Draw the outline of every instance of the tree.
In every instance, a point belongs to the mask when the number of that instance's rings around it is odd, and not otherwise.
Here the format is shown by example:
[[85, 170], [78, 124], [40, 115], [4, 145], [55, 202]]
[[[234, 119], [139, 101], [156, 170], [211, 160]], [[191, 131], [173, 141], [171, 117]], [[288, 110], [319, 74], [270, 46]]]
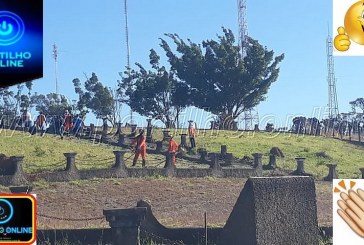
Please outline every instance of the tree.
[[0, 116], [7, 115], [11, 116], [15, 116], [16, 102], [16, 101], [14, 98], [14, 92], [8, 89], [10, 88], [6, 87], [4, 88], [0, 88]]
[[355, 112], [356, 107], [359, 107], [362, 111], [363, 113], [364, 111], [364, 98], [358, 98], [355, 100], [348, 103], [352, 106], [353, 113], [354, 112]]
[[224, 35], [218, 37], [218, 41], [211, 40], [203, 41], [202, 45], [194, 43], [190, 40], [186, 42], [180, 38], [177, 34], [165, 34], [172, 39], [177, 48], [178, 54], [174, 53], [167, 42], [161, 38], [161, 46], [165, 51], [173, 71], [175, 71], [185, 88], [187, 88], [194, 106], [203, 109], [207, 109], [214, 114], [219, 116], [219, 121], [225, 125], [232, 125], [232, 121], [238, 117], [241, 113], [254, 107], [264, 100], [267, 93], [272, 83], [276, 81], [278, 77], [279, 71], [278, 65], [284, 58], [284, 54], [274, 57], [274, 52], [261, 45], [257, 40], [247, 37], [246, 56], [242, 57], [239, 46], [235, 44], [235, 39], [231, 30], [223, 28]]
[[84, 83], [84, 90], [82, 86], [80, 79], [76, 78], [72, 81], [74, 85], [75, 91], [78, 94], [79, 98], [77, 105], [77, 109], [82, 113], [87, 113], [89, 109], [95, 114], [97, 118], [101, 118], [103, 116], [109, 116], [113, 114], [114, 108], [114, 98], [112, 94], [112, 90], [101, 83], [95, 73], [92, 73], [92, 75], [89, 79], [86, 75], [86, 80]]
[[68, 102], [67, 98], [63, 95], [52, 93], [46, 95], [34, 93], [36, 94], [32, 95], [30, 100], [33, 105], [35, 105], [35, 107], [38, 112], [42, 112], [47, 116], [63, 116], [66, 110], [67, 110], [71, 111], [72, 107]]
[[153, 48], [152, 50], [151, 48], [149, 57], [152, 70], [147, 71], [141, 64], [137, 63], [136, 62], [137, 70], [134, 69], [125, 71], [126, 76], [122, 78], [119, 84], [119, 90], [123, 97], [123, 102], [127, 103], [131, 108], [133, 110], [144, 116], [151, 117], [162, 121], [167, 128], [174, 128], [178, 122], [178, 118], [181, 112], [187, 105], [187, 100], [186, 95], [188, 92], [186, 85], [178, 80], [174, 71], [168, 71], [165, 66], [160, 65], [160, 57]]

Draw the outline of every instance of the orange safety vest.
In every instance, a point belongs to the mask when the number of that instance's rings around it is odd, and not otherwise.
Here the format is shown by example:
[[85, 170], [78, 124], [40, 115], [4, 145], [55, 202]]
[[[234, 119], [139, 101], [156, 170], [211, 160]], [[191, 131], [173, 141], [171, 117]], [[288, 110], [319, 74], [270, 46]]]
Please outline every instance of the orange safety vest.
[[169, 142], [168, 151], [171, 152], [176, 152], [178, 149], [178, 145], [172, 138]]
[[136, 142], [136, 148], [139, 149], [137, 148], [142, 148], [146, 147], [146, 138], [143, 134], [143, 136], [139, 136], [135, 138], [132, 144], [135, 144]]
[[190, 137], [195, 137], [196, 133], [196, 129], [192, 127], [190, 127], [189, 126], [188, 131]]

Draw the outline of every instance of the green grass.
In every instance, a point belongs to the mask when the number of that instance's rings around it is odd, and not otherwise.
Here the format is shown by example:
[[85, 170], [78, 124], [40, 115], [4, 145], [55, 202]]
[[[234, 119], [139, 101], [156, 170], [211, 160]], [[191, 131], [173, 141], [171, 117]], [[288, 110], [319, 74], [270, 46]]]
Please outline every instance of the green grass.
[[[314, 174], [318, 179], [327, 175], [328, 171], [326, 164], [331, 163], [337, 164], [337, 171], [340, 178], [359, 178], [361, 174], [359, 168], [364, 167], [364, 147], [358, 146], [332, 138], [297, 135], [286, 133], [244, 132], [199, 130], [196, 140], [197, 148], [205, 148], [210, 152], [219, 152], [221, 145], [226, 144], [228, 151], [236, 157], [251, 156], [252, 153], [258, 152], [263, 153], [263, 164], [267, 164], [269, 159], [269, 150], [274, 146], [279, 147], [283, 152], [286, 158], [277, 158], [278, 167], [294, 171], [296, 167], [296, 157], [305, 157], [305, 171]], [[94, 144], [85, 140], [80, 140], [70, 137], [65, 137], [63, 141], [57, 136], [47, 134], [42, 137], [16, 131], [1, 130], [0, 135], [0, 148], [2, 153], [8, 156], [21, 155], [25, 156], [23, 166], [26, 172], [33, 172], [47, 170], [62, 169], [65, 165], [65, 158], [62, 153], [69, 152], [77, 152], [76, 163], [79, 169], [102, 168], [111, 166], [114, 162], [114, 155], [112, 151], [121, 148], [103, 144]], [[147, 166], [154, 166], [163, 167], [164, 156], [158, 155], [148, 155], [148, 161]], [[184, 161], [177, 161], [177, 167], [200, 167], [199, 165], [189, 164]], [[181, 141], [179, 135], [187, 130], [171, 130], [177, 142]], [[153, 136], [156, 140], [162, 139], [162, 130], [156, 129]], [[131, 165], [132, 157], [128, 152], [125, 156], [127, 166]], [[142, 166], [139, 161], [137, 167]]]
[[[221, 145], [227, 145], [228, 152], [232, 152], [235, 157], [251, 156], [252, 153], [258, 152], [263, 153], [263, 164], [269, 163], [269, 152], [272, 147], [279, 147], [283, 152], [286, 158], [277, 158], [277, 165], [282, 168], [294, 171], [296, 168], [296, 157], [305, 157], [305, 171], [314, 174], [315, 177], [320, 178], [325, 177], [328, 173], [328, 169], [325, 164], [332, 163], [337, 164], [337, 172], [340, 178], [361, 178], [360, 168], [364, 167], [364, 147], [360, 146], [356, 146], [350, 143], [328, 137], [319, 137], [304, 135], [297, 135], [289, 133], [246, 132], [242, 131], [206, 130], [199, 130], [196, 139], [197, 148], [205, 148], [210, 152], [220, 152]], [[186, 129], [170, 131], [177, 137], [179, 143], [179, 133], [185, 133]], [[161, 130], [154, 130], [157, 140], [162, 138]]]

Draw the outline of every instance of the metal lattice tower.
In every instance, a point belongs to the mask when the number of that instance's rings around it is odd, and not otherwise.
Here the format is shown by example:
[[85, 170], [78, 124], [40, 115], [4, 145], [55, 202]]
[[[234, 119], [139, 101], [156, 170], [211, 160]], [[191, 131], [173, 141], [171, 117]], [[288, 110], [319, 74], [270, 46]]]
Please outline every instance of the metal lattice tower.
[[[125, 34], [126, 46], [127, 62], [127, 66], [128, 74], [130, 77], [130, 54], [129, 37], [128, 19], [127, 1], [128, 0], [124, 0], [124, 8], [125, 26]], [[132, 125], [133, 121], [133, 112], [130, 108], [130, 122]]]
[[243, 57], [246, 55], [246, 38], [248, 29], [247, 26], [247, 19], [246, 17], [247, 15], [246, 0], [237, 0], [238, 10], [238, 14], [239, 34], [239, 45], [241, 48], [241, 53]]
[[[239, 35], [239, 42], [240, 50], [242, 57], [246, 57], [246, 44], [247, 46], [246, 38], [248, 34], [247, 19], [247, 9], [246, 0], [237, 0], [238, 12]], [[259, 123], [259, 117], [257, 111], [253, 109], [249, 109], [244, 112], [244, 120], [245, 130], [252, 130], [254, 127], [254, 125]]]
[[336, 87], [336, 80], [334, 72], [333, 48], [332, 39], [330, 35], [328, 35], [327, 40], [327, 61], [328, 75], [327, 79], [328, 83], [328, 103], [329, 115], [329, 119], [333, 119], [338, 118], [339, 114], [337, 98]]
[[55, 62], [55, 88], [56, 88], [55, 92], [58, 96], [58, 76], [57, 65], [58, 53], [58, 49], [55, 43], [53, 45], [53, 52], [52, 50], [54, 60]]

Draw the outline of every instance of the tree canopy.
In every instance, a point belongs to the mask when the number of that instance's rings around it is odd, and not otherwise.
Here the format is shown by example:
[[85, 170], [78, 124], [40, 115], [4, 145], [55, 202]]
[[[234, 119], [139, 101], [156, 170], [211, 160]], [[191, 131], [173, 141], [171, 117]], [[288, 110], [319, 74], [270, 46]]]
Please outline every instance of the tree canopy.
[[246, 48], [246, 55], [242, 57], [239, 46], [235, 44], [235, 39], [231, 30], [223, 28], [224, 35], [218, 37], [218, 41], [212, 40], [203, 41], [202, 45], [195, 43], [188, 39], [187, 42], [183, 40], [176, 34], [166, 34], [173, 42], [176, 46], [176, 52], [172, 51], [170, 46], [166, 40], [161, 39], [161, 46], [165, 51], [172, 69], [181, 81], [184, 88], [189, 88], [184, 92], [189, 93], [193, 105], [199, 108], [207, 110], [219, 116], [221, 121], [231, 121], [237, 118], [241, 113], [254, 107], [264, 100], [271, 84], [277, 80], [279, 72], [279, 64], [284, 58], [284, 53], [278, 56], [274, 56], [274, 52], [261, 45], [257, 40], [247, 37]]
[[174, 71], [170, 71], [164, 66], [160, 65], [160, 57], [153, 48], [152, 50], [151, 48], [149, 57], [152, 70], [147, 71], [140, 63], [136, 63], [137, 69], [126, 70], [124, 73], [126, 76], [122, 78], [119, 84], [119, 92], [123, 94], [123, 101], [129, 105], [133, 111], [145, 116], [160, 120], [165, 124], [167, 128], [174, 127], [178, 124], [178, 116], [182, 109], [185, 108], [188, 102], [186, 96], [187, 89], [184, 84], [178, 80]]
[[91, 77], [86, 79], [84, 83], [84, 89], [82, 88], [82, 84], [80, 79], [76, 78], [72, 81], [74, 85], [75, 91], [79, 96], [79, 99], [77, 103], [77, 109], [83, 114], [87, 113], [89, 108], [99, 119], [103, 116], [108, 116], [113, 114], [114, 108], [114, 100], [111, 89], [103, 85], [98, 79], [97, 75], [94, 73], [92, 73]]

